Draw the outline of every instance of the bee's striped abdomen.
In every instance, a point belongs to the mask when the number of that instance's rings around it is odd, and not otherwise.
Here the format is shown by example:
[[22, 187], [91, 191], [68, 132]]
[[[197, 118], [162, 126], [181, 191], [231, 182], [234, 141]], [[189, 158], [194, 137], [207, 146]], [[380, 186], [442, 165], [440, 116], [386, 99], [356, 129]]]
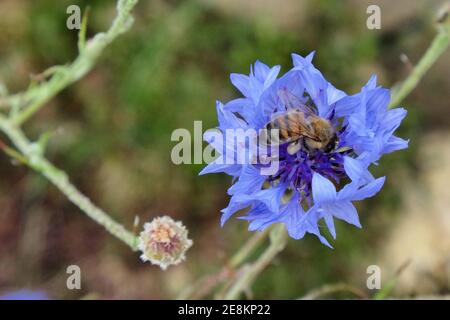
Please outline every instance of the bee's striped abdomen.
[[[300, 127], [303, 120], [304, 122], [304, 117], [302, 113], [293, 110], [282, 114], [277, 117], [272, 119], [266, 126], [268, 133], [268, 139], [267, 139], [269, 143], [283, 143], [291, 141], [297, 139], [300, 135]], [[274, 137], [271, 135], [275, 133], [274, 130], [278, 130], [278, 136]], [[274, 139], [277, 138], [277, 141]]]

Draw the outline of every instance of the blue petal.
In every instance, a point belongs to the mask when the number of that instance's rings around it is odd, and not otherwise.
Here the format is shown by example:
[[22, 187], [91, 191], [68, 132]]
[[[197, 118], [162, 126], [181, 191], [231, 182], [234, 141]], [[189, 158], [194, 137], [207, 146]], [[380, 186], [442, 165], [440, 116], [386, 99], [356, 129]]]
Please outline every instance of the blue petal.
[[291, 201], [287, 203], [282, 211], [282, 218], [281, 220], [285, 225], [288, 231], [289, 236], [295, 239], [300, 239], [304, 237], [305, 233], [315, 234], [323, 244], [331, 248], [333, 248], [326, 239], [322, 236], [318, 227], [318, 221], [320, 218], [315, 206], [306, 212], [303, 211], [298, 202], [298, 197], [294, 196]]
[[241, 172], [239, 179], [235, 184], [228, 189], [228, 194], [232, 195], [238, 193], [252, 194], [253, 193], [260, 190], [266, 178], [260, 174], [260, 170], [256, 168], [252, 165], [244, 165]]
[[286, 190], [287, 186], [286, 184], [280, 184], [280, 185], [259, 191], [253, 195], [253, 199], [261, 202], [265, 204], [269, 210], [275, 213], [279, 213], [282, 202], [281, 201], [284, 194]]
[[309, 221], [314, 221], [314, 223], [308, 223], [308, 232], [313, 234], [317, 236], [321, 242], [323, 244], [327, 246], [332, 249], [334, 249], [333, 248], [327, 240], [326, 238], [321, 235], [318, 225], [318, 221], [321, 217], [320, 213], [318, 212], [317, 207], [314, 206], [306, 213], [309, 218]]
[[284, 223], [290, 237], [294, 239], [299, 239], [304, 236], [306, 231], [305, 226], [305, 221], [308, 217], [301, 207], [298, 201], [300, 196], [296, 192], [287, 204], [283, 206], [283, 208], [281, 211], [281, 217], [282, 215], [281, 221]]
[[391, 134], [398, 128], [401, 123], [401, 122], [405, 117], [407, 113], [406, 109], [402, 108], [396, 108], [388, 111], [385, 115], [382, 122], [381, 123], [383, 130], [386, 134]]
[[346, 117], [353, 113], [361, 103], [361, 97], [358, 93], [358, 95], [346, 96], [336, 102], [334, 106], [335, 114], [338, 117]]
[[372, 181], [374, 178], [367, 168], [370, 162], [365, 159], [365, 154], [364, 154], [356, 159], [346, 156], [344, 158], [344, 168], [347, 175], [352, 181], [362, 184], [364, 184]]
[[237, 145], [235, 141], [235, 134], [225, 134], [217, 130], [211, 129], [204, 133], [204, 139], [213, 149], [217, 151], [220, 155], [214, 162], [218, 164], [226, 164], [230, 165], [233, 164], [237, 164]]
[[239, 194], [231, 197], [229, 204], [227, 207], [221, 210], [222, 214], [221, 219], [221, 224], [222, 228], [223, 226], [228, 219], [237, 211], [248, 207], [253, 203], [253, 200], [249, 197], [245, 195], [241, 195]]
[[230, 79], [233, 85], [246, 97], [250, 97], [251, 95], [250, 81], [250, 77], [246, 75], [234, 73], [233, 73], [231, 74], [230, 75]]
[[356, 209], [353, 204], [349, 201], [339, 201], [329, 206], [329, 209], [335, 217], [348, 223], [360, 228], [362, 227], [360, 223], [358, 214]]
[[234, 99], [228, 102], [224, 105], [224, 109], [228, 111], [241, 113], [242, 111], [250, 105], [251, 105], [251, 100], [247, 98], [236, 98], [238, 99]]
[[344, 168], [347, 175], [352, 181], [359, 181], [361, 178], [365, 170], [365, 168], [364, 164], [356, 159], [346, 156], [344, 158]]
[[317, 236], [321, 243], [332, 249], [333, 249], [333, 246], [328, 242], [326, 238], [321, 235], [319, 230], [318, 227], [315, 227], [314, 229], [311, 233]]
[[215, 161], [209, 164], [200, 171], [199, 175], [209, 174], [210, 173], [217, 173], [222, 172], [232, 176], [238, 176], [240, 172], [242, 167], [243, 166], [234, 164], [234, 165], [219, 163]]
[[254, 220], [249, 223], [248, 230], [251, 231], [262, 231], [266, 229], [269, 226], [274, 223], [273, 218], [273, 214], [265, 214], [267, 215], [263, 218], [264, 217], [258, 217], [258, 219]]
[[333, 184], [329, 180], [317, 173], [314, 173], [312, 180], [312, 191], [314, 202], [318, 204], [322, 204], [330, 202], [335, 201], [336, 197], [336, 190]]
[[330, 107], [327, 103], [326, 98], [326, 92], [328, 85], [328, 83], [323, 77], [320, 73], [313, 72], [311, 69], [305, 69], [300, 71], [300, 76], [303, 82], [304, 87], [317, 107], [319, 116], [325, 117], [329, 113]]
[[367, 91], [367, 113], [371, 128], [372, 127], [384, 120], [385, 114], [390, 101], [390, 90], [382, 87]]
[[367, 134], [366, 117], [366, 96], [364, 92], [361, 95], [361, 101], [359, 105], [355, 111], [349, 116], [348, 121], [351, 128], [356, 133], [361, 136], [366, 136]]
[[329, 115], [331, 109], [330, 105], [336, 101], [344, 97], [345, 93], [335, 88], [330, 84], [328, 83], [319, 70], [314, 67], [311, 62], [314, 55], [314, 51], [305, 58], [295, 54], [292, 55], [294, 66], [293, 71], [299, 71], [301, 79], [306, 90], [315, 104], [318, 110], [318, 114], [323, 117]]
[[371, 182], [365, 186], [356, 191], [354, 195], [353, 196], [352, 200], [356, 201], [361, 200], [372, 197], [373, 196], [380, 191], [380, 190], [384, 184], [385, 180], [385, 177], [381, 177]]
[[407, 148], [409, 143], [409, 140], [405, 140], [395, 136], [391, 136], [383, 147], [383, 153], [390, 153], [399, 150]]
[[217, 101], [216, 104], [219, 126], [222, 130], [231, 129], [243, 128], [243, 129], [247, 127], [245, 122], [241, 119], [237, 117], [234, 113], [230, 111], [225, 109], [223, 104], [219, 101]]
[[[276, 215], [270, 212], [269, 212], [266, 207], [266, 213], [262, 214], [255, 218], [253, 218], [254, 220], [250, 222], [248, 229], [250, 231], [262, 231], [268, 227], [272, 224], [278, 222], [278, 215]], [[243, 217], [246, 218], [248, 217]]]
[[274, 66], [270, 71], [265, 80], [264, 81], [263, 85], [264, 89], [270, 88], [268, 87], [273, 84], [273, 83], [276, 79], [280, 71], [281, 67], [279, 66]]
[[254, 202], [251, 208], [246, 214], [246, 215], [239, 217], [239, 219], [246, 220], [253, 220], [267, 215], [273, 216], [273, 213], [268, 210], [266, 205], [264, 203], [260, 202]]
[[330, 232], [330, 233], [335, 240], [336, 238], [336, 231], [334, 223], [333, 216], [330, 214], [324, 214], [324, 219], [327, 226]]
[[266, 121], [268, 121], [274, 112], [286, 110], [283, 102], [280, 98], [279, 94], [280, 90], [287, 90], [291, 94], [298, 97], [302, 97], [304, 92], [304, 86], [301, 78], [299, 72], [294, 72], [290, 71], [274, 82], [261, 96], [258, 106], [257, 105], [258, 114], [266, 118]]
[[240, 217], [237, 219], [247, 220], [251, 221], [249, 225], [249, 231], [261, 231], [272, 224], [280, 221], [281, 214], [275, 214], [269, 210], [265, 204], [261, 202], [255, 202], [252, 207], [245, 216]]
[[304, 58], [301, 56], [297, 54], [291, 54], [292, 60], [293, 60], [293, 64], [295, 67], [306, 68], [312, 67], [312, 61], [315, 54], [315, 51], [313, 51], [310, 53]]
[[[237, 113], [245, 120], [249, 127], [257, 129], [261, 121], [260, 120], [261, 116], [257, 112], [257, 110], [251, 98], [239, 98], [230, 101], [224, 105], [224, 109], [233, 113]], [[265, 124], [265, 120], [262, 119], [263, 125]]]
[[259, 81], [262, 83], [264, 82], [268, 75], [270, 71], [270, 68], [265, 64], [258, 60], [257, 60], [254, 65], [253, 72], [258, 81]]
[[364, 87], [365, 87], [365, 89], [369, 90], [374, 89], [376, 88], [377, 80], [377, 75], [375, 74], [373, 74], [367, 83]]
[[341, 90], [337, 89], [330, 83], [328, 83], [327, 92], [327, 103], [330, 105], [347, 96], [345, 92]]

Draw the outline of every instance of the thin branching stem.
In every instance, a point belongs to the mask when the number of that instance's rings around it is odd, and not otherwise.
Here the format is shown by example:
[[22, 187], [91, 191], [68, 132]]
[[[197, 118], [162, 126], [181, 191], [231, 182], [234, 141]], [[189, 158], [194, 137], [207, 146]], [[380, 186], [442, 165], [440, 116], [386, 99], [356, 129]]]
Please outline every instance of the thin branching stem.
[[267, 228], [260, 232], [256, 232], [238, 251], [230, 260], [229, 267], [236, 268], [244, 262], [261, 244], [265, 240], [269, 234], [271, 228]]
[[104, 211], [95, 205], [71, 183], [66, 173], [56, 167], [43, 156], [44, 150], [41, 144], [31, 142], [25, 135], [20, 126], [36, 112], [63, 89], [77, 81], [90, 71], [107, 45], [108, 45], [121, 34], [129, 29], [133, 21], [131, 11], [139, 0], [117, 0], [117, 14], [108, 31], [96, 35], [85, 44], [86, 14], [83, 23], [78, 44], [80, 51], [74, 62], [66, 66], [56, 66], [43, 73], [51, 75], [48, 80], [31, 87], [27, 91], [10, 96], [2, 97], [0, 105], [10, 104], [11, 112], [9, 118], [5, 115], [0, 115], [0, 130], [7, 136], [18, 151], [4, 144], [2, 150], [11, 157], [27, 165], [31, 168], [40, 173], [56, 186], [67, 198], [96, 222], [104, 227], [112, 234], [129, 246], [133, 251], [137, 250], [137, 237], [122, 225], [114, 220]]
[[21, 99], [27, 103], [25, 107], [14, 115], [12, 120], [15, 124], [19, 125], [23, 123], [28, 119], [62, 90], [80, 79], [90, 71], [97, 61], [100, 55], [109, 44], [121, 34], [125, 32], [131, 27], [133, 20], [130, 12], [139, 0], [119, 0], [117, 7], [117, 15], [110, 28], [106, 33], [100, 33], [83, 45], [83, 41], [85, 26], [80, 33], [80, 40], [79, 47], [81, 50], [74, 62], [67, 66], [61, 66], [53, 75], [50, 79], [31, 89], [23, 95], [18, 95], [16, 99]]
[[251, 264], [243, 267], [242, 273], [236, 280], [224, 297], [225, 300], [238, 299], [242, 293], [250, 288], [250, 287], [259, 275], [286, 246], [288, 236], [284, 224], [277, 224], [270, 233], [270, 244], [257, 260]]
[[137, 239], [135, 235], [126, 229], [119, 223], [114, 220], [105, 212], [96, 206], [70, 182], [66, 173], [53, 165], [43, 156], [38, 144], [30, 142], [26, 137], [20, 128], [13, 124], [3, 116], [0, 116], [0, 130], [4, 132], [12, 142], [18, 149], [20, 153], [15, 151], [15, 158], [20, 160], [31, 168], [40, 173], [56, 186], [68, 199], [88, 215], [92, 219], [107, 229], [112, 234], [124, 242], [134, 251], [137, 249]]
[[[262, 231], [254, 233], [238, 250], [229, 260], [223, 268], [216, 272], [207, 276], [200, 278], [184, 290], [178, 295], [177, 299], [199, 299], [209, 294], [213, 290], [215, 286], [222, 282], [229, 280], [235, 274], [235, 270], [241, 266], [255, 251], [258, 247], [259, 248], [270, 233], [271, 227], [269, 227]], [[223, 292], [219, 292], [219, 296], [229, 288], [223, 287]]]
[[406, 79], [402, 82], [398, 88], [394, 90], [389, 108], [398, 106], [416, 87], [426, 73], [438, 59], [447, 49], [450, 43], [450, 27], [448, 22], [439, 25], [438, 32], [436, 36], [427, 50], [418, 63]]

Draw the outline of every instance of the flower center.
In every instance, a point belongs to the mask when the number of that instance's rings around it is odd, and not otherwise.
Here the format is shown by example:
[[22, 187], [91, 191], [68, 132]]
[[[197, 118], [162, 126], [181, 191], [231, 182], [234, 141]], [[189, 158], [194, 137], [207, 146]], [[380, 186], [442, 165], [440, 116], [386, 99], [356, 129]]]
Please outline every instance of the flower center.
[[340, 151], [342, 148], [340, 137], [342, 133], [338, 130], [336, 134], [337, 144], [332, 150], [327, 149], [325, 150], [308, 148], [307, 146], [303, 146], [296, 153], [292, 154], [289, 151], [289, 144], [280, 145], [279, 156], [279, 169], [277, 173], [268, 178], [268, 182], [272, 184], [281, 183], [286, 183], [289, 189], [297, 191], [302, 195], [301, 201], [305, 200], [308, 202], [312, 201], [311, 188], [313, 173], [316, 172], [338, 184], [340, 183], [341, 179], [346, 177], [344, 166], [344, 156], [350, 154], [351, 150]]

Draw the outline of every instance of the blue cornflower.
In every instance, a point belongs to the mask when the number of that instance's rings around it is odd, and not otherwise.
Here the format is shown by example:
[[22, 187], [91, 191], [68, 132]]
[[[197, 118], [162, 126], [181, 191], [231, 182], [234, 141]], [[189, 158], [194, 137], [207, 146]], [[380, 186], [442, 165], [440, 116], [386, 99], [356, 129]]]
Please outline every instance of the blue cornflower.
[[[206, 166], [200, 174], [223, 172], [233, 177], [234, 184], [227, 190], [231, 198], [228, 206], [222, 210], [222, 225], [236, 212], [246, 208], [250, 209], [240, 218], [250, 221], [249, 230], [262, 230], [274, 223], [283, 222], [291, 238], [300, 239], [307, 233], [315, 234], [323, 244], [330, 245], [320, 232], [318, 224], [323, 219], [331, 234], [335, 238], [334, 217], [361, 228], [354, 202], [374, 196], [383, 186], [385, 177], [375, 179], [368, 169], [371, 164], [377, 162], [383, 154], [406, 148], [409, 142], [392, 135], [406, 115], [406, 110], [402, 108], [388, 109], [391, 91], [376, 85], [376, 75], [372, 77], [359, 93], [350, 96], [336, 88], [324, 78], [321, 72], [311, 64], [314, 52], [305, 57], [293, 54], [293, 68], [279, 78], [280, 66], [270, 68], [258, 60], [252, 67], [249, 75], [231, 74], [231, 82], [244, 96], [224, 104], [217, 101], [218, 131], [207, 131], [203, 137], [221, 156]], [[248, 140], [236, 144], [236, 138], [227, 134], [230, 130], [259, 132], [264, 129], [274, 116], [295, 106], [299, 101], [307, 103], [316, 116], [328, 120], [335, 132], [334, 145], [330, 148], [311, 149], [304, 144], [291, 153], [288, 142], [280, 144], [276, 156], [264, 149], [256, 134], [248, 135], [249, 140], [258, 141], [256, 151]], [[266, 173], [262, 169], [276, 161], [276, 172]], [[236, 161], [243, 152], [247, 156]]]
[[39, 291], [34, 291], [26, 289], [16, 291], [8, 292], [2, 295], [0, 295], [0, 300], [48, 300], [49, 298], [45, 292]]

